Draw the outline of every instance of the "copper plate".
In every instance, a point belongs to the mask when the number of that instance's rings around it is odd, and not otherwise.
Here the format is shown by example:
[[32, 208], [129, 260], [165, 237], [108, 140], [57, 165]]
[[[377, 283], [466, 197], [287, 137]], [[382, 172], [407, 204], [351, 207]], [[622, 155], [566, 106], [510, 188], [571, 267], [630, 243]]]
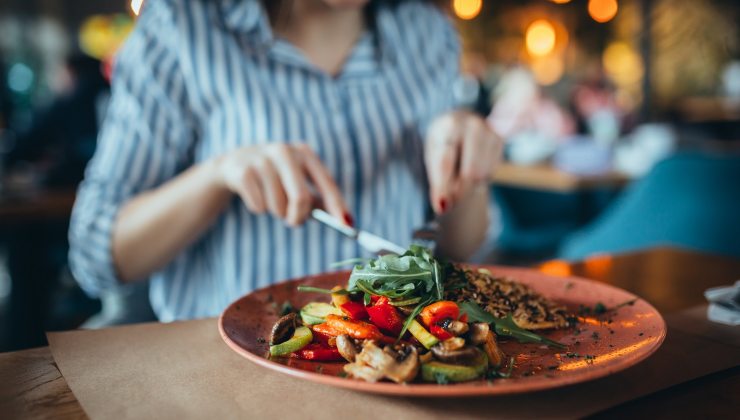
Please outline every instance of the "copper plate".
[[512, 277], [531, 287], [550, 299], [563, 304], [577, 314], [581, 307], [594, 308], [599, 302], [610, 308], [637, 299], [634, 303], [597, 316], [592, 315], [582, 316], [578, 327], [548, 332], [545, 336], [568, 345], [568, 350], [556, 350], [533, 344], [521, 344], [511, 340], [502, 340], [501, 346], [508, 356], [514, 356], [516, 360], [512, 378], [479, 381], [446, 385], [419, 383], [400, 385], [388, 382], [370, 383], [341, 376], [343, 363], [321, 363], [285, 358], [268, 359], [268, 339], [270, 329], [278, 317], [282, 304], [287, 301], [298, 308], [311, 301], [329, 301], [329, 296], [321, 294], [298, 292], [295, 286], [302, 284], [325, 288], [346, 284], [349, 272], [330, 273], [293, 280], [258, 290], [235, 301], [220, 315], [219, 326], [221, 336], [232, 349], [249, 360], [264, 367], [306, 380], [334, 386], [375, 393], [414, 396], [446, 396], [497, 395], [530, 392], [593, 380], [630, 367], [645, 359], [658, 349], [666, 336], [666, 324], [656, 309], [647, 302], [624, 290], [582, 278], [550, 276], [535, 270], [509, 267], [487, 266], [494, 274]]

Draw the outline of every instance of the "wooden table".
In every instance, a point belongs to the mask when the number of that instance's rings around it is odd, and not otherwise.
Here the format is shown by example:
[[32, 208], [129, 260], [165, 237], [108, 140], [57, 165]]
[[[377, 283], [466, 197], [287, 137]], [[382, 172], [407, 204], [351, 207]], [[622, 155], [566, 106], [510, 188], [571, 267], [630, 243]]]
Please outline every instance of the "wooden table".
[[503, 162], [495, 168], [492, 177], [492, 184], [500, 186], [506, 186], [565, 193], [596, 189], [597, 188], [619, 188], [631, 181], [627, 176], [616, 172], [610, 172], [602, 175], [588, 176], [579, 176], [562, 171], [549, 164], [528, 165], [518, 165], [507, 162]]
[[[555, 275], [576, 275], [588, 277], [624, 288], [640, 295], [652, 303], [664, 314], [700, 305], [704, 302], [702, 291], [709, 287], [731, 283], [740, 277], [740, 261], [676, 249], [661, 248], [630, 254], [600, 257], [573, 264], [553, 260], [540, 266], [542, 270]], [[48, 347], [12, 353], [0, 354], [0, 411], [13, 417], [36, 418], [86, 418], [85, 414], [55, 364]], [[636, 413], [640, 415], [678, 413], [688, 417], [733, 417], [739, 408], [737, 397], [740, 393], [740, 366], [693, 380], [629, 402], [600, 413], [597, 417], [623, 418]], [[727, 336], [727, 327], [722, 334], [713, 331], [713, 326], [704, 322], [695, 339], [724, 340], [724, 344], [740, 347], [738, 335]], [[701, 306], [691, 310], [699, 315], [706, 309]]]

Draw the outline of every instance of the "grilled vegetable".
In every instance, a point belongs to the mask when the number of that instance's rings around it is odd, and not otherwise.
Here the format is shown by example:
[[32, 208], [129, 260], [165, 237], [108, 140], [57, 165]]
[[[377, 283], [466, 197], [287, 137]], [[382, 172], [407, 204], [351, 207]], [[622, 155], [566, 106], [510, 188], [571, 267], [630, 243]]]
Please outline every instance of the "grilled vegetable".
[[422, 380], [441, 383], [456, 382], [461, 382], [474, 380], [482, 376], [486, 371], [488, 362], [485, 354], [479, 350], [474, 349], [476, 353], [469, 363], [464, 365], [445, 363], [437, 361], [432, 361], [421, 365]]
[[412, 320], [409, 324], [408, 330], [425, 348], [430, 349], [440, 341], [428, 331], [416, 320]]
[[271, 345], [269, 351], [272, 356], [283, 356], [299, 350], [307, 346], [312, 341], [313, 337], [311, 330], [304, 326], [296, 328], [291, 338], [281, 343]]
[[311, 325], [323, 323], [327, 315], [333, 314], [336, 315], [343, 315], [343, 313], [340, 309], [333, 306], [331, 304], [318, 302], [312, 302], [303, 307], [300, 312], [301, 318], [306, 325]]
[[381, 297], [375, 304], [366, 308], [366, 311], [370, 318], [370, 321], [384, 331], [397, 336], [402, 331], [404, 320], [399, 314], [396, 308], [390, 304], [387, 298]]
[[338, 306], [344, 314], [354, 320], [365, 320], [369, 317], [365, 307], [362, 303], [350, 301], [348, 301]]

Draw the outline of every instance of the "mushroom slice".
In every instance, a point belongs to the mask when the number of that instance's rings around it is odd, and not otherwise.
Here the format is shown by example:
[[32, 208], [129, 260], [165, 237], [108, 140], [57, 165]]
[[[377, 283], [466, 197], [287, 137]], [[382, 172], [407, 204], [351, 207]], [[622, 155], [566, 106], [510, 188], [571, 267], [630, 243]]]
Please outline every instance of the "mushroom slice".
[[448, 332], [456, 336], [460, 336], [468, 332], [469, 328], [467, 323], [460, 321], [451, 321], [443, 328]]
[[470, 327], [468, 336], [471, 344], [476, 345], [484, 344], [486, 342], [488, 334], [490, 331], [490, 326], [486, 323], [473, 323]]
[[[345, 371], [356, 377], [364, 379], [373, 382], [381, 378], [387, 378], [398, 383], [407, 382], [413, 380], [419, 372], [420, 364], [418, 354], [414, 346], [406, 345], [399, 345], [394, 347], [388, 346], [384, 348], [379, 347], [375, 341], [366, 341], [361, 352], [355, 358], [355, 362], [345, 366]], [[367, 370], [370, 369], [375, 372]]]
[[415, 347], [411, 345], [400, 345], [393, 348], [389, 346], [383, 350], [388, 354], [392, 354], [396, 363], [386, 367], [385, 372], [386, 377], [397, 383], [403, 383], [411, 381], [416, 377], [420, 368], [420, 364], [418, 354]]
[[299, 324], [296, 313], [290, 313], [280, 318], [274, 325], [271, 331], [270, 338], [270, 345], [279, 344], [288, 340], [293, 334], [296, 328]]
[[336, 346], [341, 356], [350, 362], [354, 362], [356, 358], [357, 352], [357, 347], [353, 339], [346, 335], [340, 335], [336, 337]]
[[479, 354], [475, 346], [467, 346], [454, 350], [450, 350], [442, 343], [432, 346], [431, 350], [434, 356], [441, 361], [452, 363], [463, 363], [473, 359]]
[[383, 378], [383, 372], [375, 369], [369, 366], [364, 365], [357, 363], [349, 363], [344, 366], [343, 369], [345, 372], [353, 377], [364, 380], [368, 382], [377, 382]]
[[465, 346], [465, 340], [460, 337], [454, 337], [443, 341], [438, 345], [441, 345], [445, 350], [450, 351], [459, 350]]

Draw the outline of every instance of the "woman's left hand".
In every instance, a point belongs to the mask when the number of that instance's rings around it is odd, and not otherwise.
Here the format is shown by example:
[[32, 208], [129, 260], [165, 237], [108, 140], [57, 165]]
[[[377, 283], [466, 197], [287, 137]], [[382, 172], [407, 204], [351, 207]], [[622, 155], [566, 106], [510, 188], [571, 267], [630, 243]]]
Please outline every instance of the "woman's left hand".
[[432, 207], [437, 214], [442, 214], [448, 211], [477, 187], [488, 182], [493, 168], [498, 165], [501, 158], [503, 142], [491, 129], [483, 118], [468, 111], [454, 111], [437, 117], [429, 127], [429, 133], [425, 147], [425, 161], [430, 187], [430, 195]]

